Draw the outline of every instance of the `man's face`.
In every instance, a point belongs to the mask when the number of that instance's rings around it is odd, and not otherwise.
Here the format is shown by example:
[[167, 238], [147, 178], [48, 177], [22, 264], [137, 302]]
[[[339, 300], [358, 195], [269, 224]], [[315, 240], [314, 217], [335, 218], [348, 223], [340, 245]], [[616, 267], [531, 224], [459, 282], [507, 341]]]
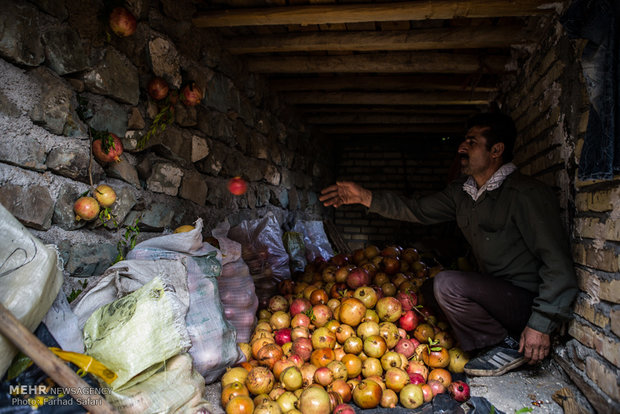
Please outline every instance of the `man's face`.
[[469, 175], [475, 175], [485, 171], [489, 168], [492, 158], [491, 153], [487, 148], [487, 140], [482, 134], [489, 127], [479, 127], [473, 126], [467, 133], [463, 142], [459, 145], [458, 152], [460, 159], [462, 173]]

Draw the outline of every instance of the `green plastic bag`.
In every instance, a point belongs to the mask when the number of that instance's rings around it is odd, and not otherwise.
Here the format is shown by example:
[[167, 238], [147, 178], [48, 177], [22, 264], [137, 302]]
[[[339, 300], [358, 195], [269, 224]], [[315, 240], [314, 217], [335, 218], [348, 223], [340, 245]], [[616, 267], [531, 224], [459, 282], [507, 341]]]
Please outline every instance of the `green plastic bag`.
[[[112, 389], [117, 390], [143, 380], [155, 373], [164, 361], [188, 349], [192, 345], [184, 321], [188, 306], [177, 298], [173, 287], [165, 284], [159, 276], [134, 292], [96, 310], [88, 319], [84, 327], [84, 336], [85, 352], [101, 362], [119, 376], [111, 385]], [[145, 371], [144, 375], [133, 378]]]
[[302, 234], [298, 232], [288, 231], [283, 234], [283, 243], [286, 250], [289, 255], [289, 263], [292, 271], [303, 271], [306, 265], [305, 252], [306, 250]]

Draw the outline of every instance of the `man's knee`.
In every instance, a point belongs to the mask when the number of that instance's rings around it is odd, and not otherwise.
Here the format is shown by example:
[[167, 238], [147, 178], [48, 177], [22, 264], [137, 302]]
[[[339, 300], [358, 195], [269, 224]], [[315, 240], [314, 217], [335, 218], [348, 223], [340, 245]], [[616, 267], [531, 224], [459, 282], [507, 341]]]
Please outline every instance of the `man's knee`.
[[458, 287], [462, 278], [462, 273], [458, 271], [447, 270], [439, 272], [434, 278], [433, 285], [434, 294], [436, 299], [439, 303], [448, 301], [459, 296], [459, 291]]

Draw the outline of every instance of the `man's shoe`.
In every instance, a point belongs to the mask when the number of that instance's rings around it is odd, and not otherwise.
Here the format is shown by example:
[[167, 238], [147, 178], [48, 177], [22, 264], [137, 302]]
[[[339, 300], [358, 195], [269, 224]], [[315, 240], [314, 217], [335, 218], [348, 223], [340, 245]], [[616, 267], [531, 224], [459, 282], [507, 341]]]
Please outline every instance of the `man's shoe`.
[[526, 363], [524, 356], [514, 349], [498, 346], [469, 361], [464, 368], [465, 373], [472, 376], [499, 376]]

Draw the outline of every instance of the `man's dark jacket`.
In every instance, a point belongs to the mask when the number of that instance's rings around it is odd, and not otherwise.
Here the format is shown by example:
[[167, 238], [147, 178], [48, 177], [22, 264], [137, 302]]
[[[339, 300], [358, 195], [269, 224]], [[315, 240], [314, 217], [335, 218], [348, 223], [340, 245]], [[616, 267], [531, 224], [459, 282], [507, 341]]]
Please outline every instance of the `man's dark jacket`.
[[559, 207], [555, 196], [549, 187], [538, 181], [514, 171], [505, 180], [499, 188], [485, 192], [475, 201], [462, 189], [467, 176], [457, 179], [441, 192], [419, 198], [406, 198], [390, 192], [373, 192], [372, 202], [369, 211], [391, 218], [425, 224], [431, 224], [455, 220], [470, 245], [479, 265], [481, 273], [508, 280], [513, 284], [538, 294], [534, 301], [528, 326], [543, 333], [553, 333], [562, 321], [568, 319], [571, 314], [570, 306], [577, 292], [575, 273], [565, 230], [561, 224]]

